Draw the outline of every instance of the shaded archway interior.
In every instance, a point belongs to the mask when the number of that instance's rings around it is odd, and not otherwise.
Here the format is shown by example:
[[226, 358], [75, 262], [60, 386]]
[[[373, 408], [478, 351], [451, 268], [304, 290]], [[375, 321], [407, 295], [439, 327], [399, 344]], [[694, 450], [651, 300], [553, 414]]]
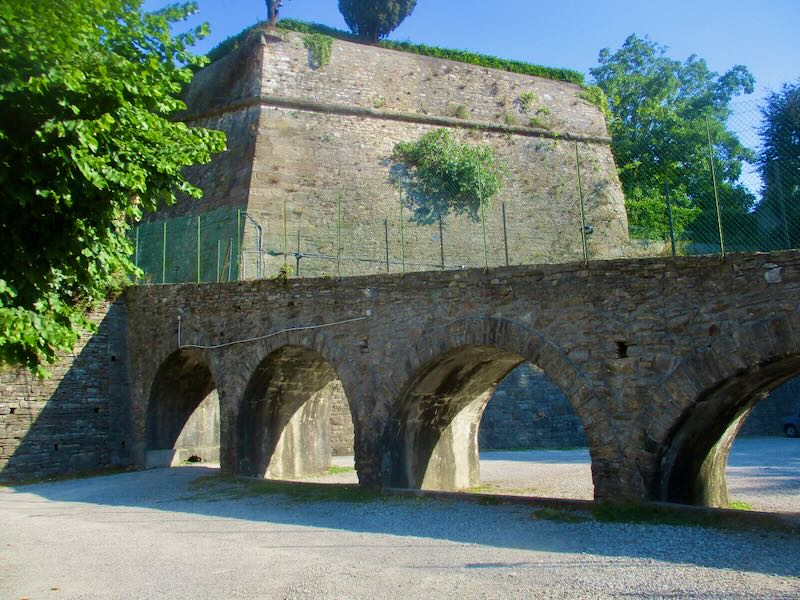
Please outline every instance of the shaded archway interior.
[[288, 479], [318, 474], [327, 471], [331, 463], [331, 409], [334, 403], [341, 404], [345, 392], [333, 368], [317, 351], [298, 346], [284, 346], [269, 354], [257, 367], [248, 383], [239, 411], [237, 426], [237, 451], [236, 472], [241, 475], [260, 478]]
[[145, 436], [146, 448], [146, 466], [171, 466], [190, 459], [211, 462], [219, 462], [220, 428], [220, 411], [219, 400], [212, 374], [200, 353], [189, 350], [181, 350], [172, 354], [159, 368], [152, 387], [147, 411]]
[[450, 490], [464, 489], [477, 485], [479, 481], [478, 431], [482, 414], [498, 383], [513, 369], [525, 361], [521, 356], [497, 348], [468, 345], [443, 354], [420, 368], [398, 400], [390, 438], [391, 465], [390, 484], [395, 487]]
[[669, 444], [661, 459], [661, 474], [657, 482], [658, 488], [653, 494], [656, 499], [672, 502], [707, 506], [724, 507], [729, 503], [725, 473], [730, 449], [741, 426], [754, 406], [778, 386], [800, 374], [800, 356], [788, 356], [743, 370], [701, 394], [694, 405], [682, 418], [671, 434]]

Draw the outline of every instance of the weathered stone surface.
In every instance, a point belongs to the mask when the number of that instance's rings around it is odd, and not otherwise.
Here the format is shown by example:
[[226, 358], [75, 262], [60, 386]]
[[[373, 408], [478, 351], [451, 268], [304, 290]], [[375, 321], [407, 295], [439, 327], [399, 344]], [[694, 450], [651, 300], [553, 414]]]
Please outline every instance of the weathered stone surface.
[[[472, 448], [477, 429], [451, 436], [447, 429], [467, 402], [498, 382], [511, 368], [484, 371], [506, 355], [533, 362], [563, 391], [581, 422], [592, 454], [595, 486], [598, 497], [669, 498], [670, 462], [661, 459], [674, 453], [679, 464], [701, 466], [714, 443], [710, 423], [720, 423], [723, 430], [754, 403], [755, 395], [798, 373], [797, 364], [777, 335], [761, 338], [798, 310], [799, 255], [790, 252], [769, 255], [734, 255], [721, 264], [717, 257], [604, 262], [579, 265], [523, 267], [330, 280], [326, 279], [130, 289], [126, 300], [136, 326], [131, 332], [131, 345], [149, 350], [132, 354], [132, 371], [135, 375], [133, 420], [137, 439], [142, 439], [148, 388], [162, 362], [174, 352], [178, 313], [182, 314], [182, 342], [215, 345], [268, 335], [261, 341], [202, 351], [219, 387], [222, 410], [222, 461], [225, 469], [236, 472], [238, 443], [235, 424], [245, 387], [260, 363], [271, 353], [287, 345], [308, 348], [325, 359], [341, 381], [354, 417], [356, 462], [361, 482], [369, 486], [397, 482], [424, 485], [427, 465], [419, 452], [441, 465], [457, 464], [457, 454]], [[763, 264], [768, 261], [783, 267], [783, 282], [768, 284], [763, 278]], [[442, 428], [420, 435], [407, 428], [413, 423]], [[467, 355], [469, 348], [497, 348], [501, 354]], [[507, 282], [508, 293], [497, 294], [494, 280]], [[685, 329], [675, 333], [674, 323], [688, 313]], [[718, 354], [737, 352], [737, 360], [721, 361]], [[631, 311], [619, 300], [621, 291], [635, 306]], [[621, 344], [637, 351], [621, 358]], [[680, 286], [662, 274], [679, 274]], [[451, 481], [472, 482], [472, 474]], [[312, 329], [282, 332], [286, 327]], [[581, 319], [570, 310], [579, 305]], [[687, 436], [678, 435], [688, 423]], [[684, 455], [699, 458], [681, 462]], [[319, 304], [320, 296], [333, 303]], [[646, 331], [636, 325], [647, 321]]]
[[49, 369], [51, 376], [41, 381], [24, 370], [0, 372], [0, 446], [0, 479], [7, 480], [36, 478], [49, 475], [101, 469], [129, 463], [130, 422], [128, 416], [130, 410], [127, 374], [127, 323], [124, 303], [104, 306], [91, 316], [100, 329], [92, 336], [85, 334], [71, 355], [63, 357]]
[[[305, 254], [297, 265], [306, 276], [339, 273], [335, 257], [343, 256], [342, 272], [350, 274], [384, 272], [388, 250], [390, 271], [435, 269], [442, 259], [451, 267], [484, 264], [481, 226], [462, 216], [448, 215], [445, 226], [412, 224], [405, 208], [403, 232], [400, 227], [400, 195], [389, 179], [390, 159], [396, 142], [414, 141], [433, 128], [446, 127], [460, 140], [490, 145], [508, 170], [503, 189], [486, 215], [489, 265], [505, 264], [505, 235], [510, 265], [577, 260], [582, 256], [575, 142], [579, 147], [586, 213], [594, 232], [589, 238], [590, 254], [607, 258], [635, 252], [628, 239], [626, 212], [603, 117], [597, 108], [581, 98], [581, 86], [336, 40], [329, 65], [312, 68], [301, 34], [271, 31], [254, 35], [240, 49], [202, 70], [187, 93], [187, 121], [227, 132], [229, 150], [209, 165], [193, 170], [190, 176], [206, 191], [203, 202], [181, 202], [153, 218], [200, 214], [228, 207], [244, 210], [261, 228], [262, 247], [273, 253], [265, 255], [265, 273], [273, 276], [284, 263], [283, 251]], [[241, 219], [243, 273], [255, 275], [254, 252], [259, 234], [252, 220]], [[194, 254], [195, 230], [190, 225], [169, 235], [171, 246]], [[203, 251], [203, 280], [210, 280], [217, 254], [216, 241]], [[193, 261], [177, 266], [180, 280], [193, 280]], [[143, 253], [155, 253], [160, 266], [160, 241], [155, 239]], [[526, 110], [519, 98], [530, 93], [533, 104]], [[456, 107], [463, 107], [463, 118], [453, 117]], [[537, 128], [528, 127], [535, 117]]]
[[[330, 454], [331, 407], [342, 390], [349, 405], [332, 412], [337, 420], [348, 410], [353, 420], [356, 467], [362, 484], [456, 488], [475, 483], [478, 424], [491, 391], [515, 366], [527, 361], [539, 368], [564, 394], [582, 425], [591, 454], [596, 497], [659, 499], [722, 504], [726, 496], [721, 475], [729, 443], [741, 420], [766, 393], [800, 373], [795, 326], [800, 305], [800, 254], [786, 252], [763, 255], [623, 261], [523, 267], [360, 277], [131, 288], [102, 318], [100, 332], [55, 368], [55, 379], [37, 383], [22, 373], [3, 373], [0, 401], [0, 464], [4, 480], [128, 463], [144, 465], [148, 450], [166, 450], [206, 397], [218, 405], [220, 459], [226, 472], [289, 477], [323, 469]], [[782, 268], [781, 282], [768, 283], [762, 275], [767, 262]], [[184, 438], [188, 446], [217, 442], [214, 438]], [[216, 430], [216, 410], [210, 410], [209, 428]]]
[[480, 423], [479, 442], [480, 449], [559, 448], [585, 445], [586, 441], [579, 418], [563, 393], [541, 370], [529, 363], [512, 370], [497, 387], [484, 412]]

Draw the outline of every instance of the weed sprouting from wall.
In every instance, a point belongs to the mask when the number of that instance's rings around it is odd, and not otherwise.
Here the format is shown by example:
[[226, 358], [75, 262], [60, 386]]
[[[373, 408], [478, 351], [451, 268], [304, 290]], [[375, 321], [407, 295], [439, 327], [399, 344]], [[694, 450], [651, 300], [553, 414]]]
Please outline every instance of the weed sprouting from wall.
[[323, 67], [329, 63], [331, 59], [333, 38], [326, 35], [315, 33], [308, 33], [303, 36], [304, 44], [309, 53], [309, 62], [313, 68], [319, 68]]

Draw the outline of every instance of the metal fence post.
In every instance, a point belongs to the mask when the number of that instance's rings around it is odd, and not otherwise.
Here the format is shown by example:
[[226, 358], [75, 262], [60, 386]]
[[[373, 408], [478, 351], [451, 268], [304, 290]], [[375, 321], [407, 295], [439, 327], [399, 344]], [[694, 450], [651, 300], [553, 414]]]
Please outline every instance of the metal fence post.
[[286, 267], [288, 266], [288, 224], [287, 205], [287, 201], [284, 196], [283, 205], [283, 232], [284, 230], [283, 240], [284, 271], [286, 271]]
[[441, 269], [444, 270], [445, 268], [444, 241], [443, 243], [443, 226], [442, 217], [440, 213], [438, 216], [439, 233], [440, 249], [440, 259]]
[[502, 215], [503, 233], [504, 243], [505, 261], [505, 265], [509, 266], [510, 262], [509, 259], [508, 240], [507, 229], [506, 210], [506, 206], [505, 202], [502, 202]]
[[[134, 263], [136, 268], [139, 269], [139, 230], [140, 226], [138, 223], [135, 228], [135, 250]], [[138, 282], [138, 273], [135, 279], [135, 282]]]
[[707, 116], [706, 121], [710, 159], [712, 179], [717, 217], [719, 231], [720, 247], [720, 255], [722, 260], [724, 260], [726, 254], [725, 249], [723, 228], [721, 216], [721, 211], [716, 174], [714, 161], [715, 157], [710, 127], [710, 122]]
[[337, 195], [337, 224], [336, 228], [337, 272], [337, 276], [341, 276], [341, 252], [342, 248], [341, 243], [341, 191]]
[[669, 183], [665, 181], [665, 192], [668, 222], [671, 244], [671, 253], [674, 258], [676, 255], [676, 241], [675, 237], [673, 217], [670, 194]]
[[201, 283], [201, 233], [200, 214], [197, 217], [197, 246], [196, 250], [197, 256], [196, 272], [197, 278], [197, 284]]
[[[236, 258], [237, 266], [237, 280], [241, 280], [242, 255], [241, 246], [242, 242], [241, 219], [241, 209], [237, 209], [237, 213], [236, 246], [237, 254]], [[229, 279], [230, 282], [230, 276]]]
[[404, 237], [404, 210], [403, 204], [402, 193], [399, 194], [400, 202], [400, 234], [401, 256], [401, 264], [402, 272], [405, 273], [405, 260]]
[[234, 242], [233, 238], [229, 238], [228, 257], [228, 282], [232, 281], [233, 257], [231, 256], [233, 249], [233, 242]]
[[389, 251], [388, 226], [388, 219], [384, 219], [384, 234], [385, 250], [385, 254], [386, 272], [388, 273], [390, 272]]
[[301, 249], [301, 235], [300, 228], [298, 225], [297, 234], [297, 240], [296, 263], [296, 276], [300, 277], [300, 271]]
[[221, 239], [218, 239], [217, 250], [217, 259], [216, 270], [217, 276], [216, 281], [220, 283], [221, 277]]
[[580, 211], [581, 223], [581, 234], [584, 264], [584, 265], [588, 267], [588, 252], [585, 210], [584, 203], [584, 198], [582, 186], [581, 172], [579, 154], [578, 142], [575, 142], [575, 152], [576, 162], [577, 180], [579, 192]]
[[162, 284], [166, 284], [166, 258], [167, 236], [167, 222], [166, 219], [163, 223], [163, 229], [162, 252]]
[[488, 254], [487, 239], [486, 230], [485, 207], [483, 200], [480, 201], [481, 217], [482, 235], [485, 269], [488, 269]]

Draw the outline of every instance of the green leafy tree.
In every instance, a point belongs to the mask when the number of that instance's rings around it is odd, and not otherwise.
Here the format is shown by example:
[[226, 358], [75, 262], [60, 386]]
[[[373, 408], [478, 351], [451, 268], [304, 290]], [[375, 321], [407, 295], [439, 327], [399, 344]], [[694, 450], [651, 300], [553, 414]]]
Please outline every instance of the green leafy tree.
[[465, 214], [475, 221], [479, 218], [479, 211], [501, 190], [504, 167], [495, 159], [493, 147], [459, 143], [447, 129], [436, 129], [424, 135], [416, 142], [402, 142], [395, 145], [393, 158], [396, 162], [392, 169], [392, 177], [406, 193], [407, 205], [412, 209], [414, 221], [424, 224], [430, 224], [452, 212], [456, 214]]
[[404, 19], [412, 13], [416, 4], [416, 0], [339, 0], [339, 9], [351, 31], [362, 39], [373, 42], [385, 37], [400, 25]]
[[754, 160], [754, 156], [725, 125], [731, 113], [730, 102], [736, 95], [753, 92], [754, 78], [744, 66], [735, 66], [723, 75], [711, 72], [703, 60], [693, 55], [683, 62], [668, 58], [664, 47], [632, 34], [616, 53], [604, 48], [599, 55], [599, 66], [591, 70], [592, 76], [607, 97], [612, 117], [609, 123], [613, 151], [619, 168], [629, 214], [631, 232], [634, 237], [663, 239], [667, 236], [666, 191], [669, 187], [677, 233], [699, 243], [718, 244], [718, 231], [714, 192], [709, 159], [709, 134], [713, 143], [715, 168], [727, 241], [732, 246], [747, 244], [752, 231], [752, 209], [756, 198], [739, 182], [743, 163]]
[[758, 208], [759, 219], [765, 234], [766, 248], [800, 248], [800, 82], [784, 85], [781, 91], [770, 95], [761, 111], [763, 120], [760, 132], [762, 147], [758, 157], [758, 166], [764, 185], [762, 202]]
[[172, 38], [169, 26], [197, 9], [193, 4], [170, 6], [157, 13], [143, 14], [138, 0], [73, 0], [64, 3], [47, 0], [10, 0], [0, 3], [0, 186], [4, 195], [0, 208], [0, 363], [21, 364], [42, 372], [42, 365], [55, 358], [57, 352], [70, 350], [88, 323], [84, 311], [125, 283], [135, 269], [127, 236], [131, 224], [160, 205], [174, 202], [176, 192], [199, 198], [201, 192], [182, 177], [184, 166], [208, 162], [213, 154], [224, 149], [224, 134], [192, 127], [169, 118], [185, 107], [177, 96], [192, 78], [191, 68], [203, 62], [186, 49], [205, 33], [205, 26]]

